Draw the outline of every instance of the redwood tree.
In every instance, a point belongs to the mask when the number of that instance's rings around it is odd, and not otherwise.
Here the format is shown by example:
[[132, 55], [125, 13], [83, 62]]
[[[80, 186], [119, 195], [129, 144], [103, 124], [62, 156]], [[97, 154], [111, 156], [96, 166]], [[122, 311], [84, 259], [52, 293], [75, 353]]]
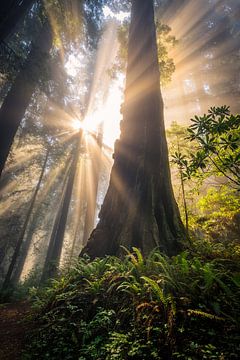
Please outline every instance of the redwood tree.
[[123, 115], [120, 139], [115, 143], [114, 161], [108, 190], [100, 212], [98, 225], [91, 235], [89, 240], [82, 253], [88, 253], [91, 258], [108, 255], [119, 255], [121, 251], [121, 245], [131, 248], [133, 246], [140, 248], [145, 255], [157, 246], [168, 255], [173, 255], [181, 250], [181, 239], [185, 237], [185, 232], [174, 197], [171, 182], [167, 147], [164, 124], [163, 103], [160, 88], [160, 78], [158, 61], [155, 29], [153, 0], [132, 0], [131, 22], [129, 35], [128, 58], [126, 81], [125, 99], [122, 111]]
[[[2, 288], [3, 289], [5, 289], [10, 285], [12, 274], [18, 258], [21, 255], [22, 257], [20, 261], [19, 272], [19, 276], [20, 278], [22, 267], [23, 269], [24, 262], [26, 258], [28, 249], [30, 244], [25, 244], [23, 254], [21, 254], [21, 249], [22, 247], [27, 228], [29, 224], [30, 219], [32, 215], [33, 210], [40, 188], [42, 181], [46, 168], [49, 155], [50, 148], [48, 148], [41, 171], [38, 182], [32, 197], [29, 208], [26, 215], [26, 219], [25, 220], [22, 228], [11, 260], [8, 269]], [[18, 280], [17, 276], [14, 281]]]
[[53, 36], [49, 23], [46, 22], [30, 52], [24, 66], [20, 71], [15, 80], [4, 101], [0, 110], [0, 177], [2, 172], [16, 133], [23, 117], [28, 106], [41, 74], [40, 70], [46, 60], [47, 57], [52, 46]]
[[64, 189], [62, 197], [59, 208], [56, 215], [50, 240], [46, 257], [42, 275], [41, 282], [43, 282], [49, 278], [55, 276], [59, 266], [63, 244], [67, 221], [70, 206], [77, 167], [78, 162], [81, 149], [82, 133], [81, 129], [77, 135], [77, 142], [76, 147], [74, 150], [74, 154], [66, 181], [66, 185], [64, 185]]

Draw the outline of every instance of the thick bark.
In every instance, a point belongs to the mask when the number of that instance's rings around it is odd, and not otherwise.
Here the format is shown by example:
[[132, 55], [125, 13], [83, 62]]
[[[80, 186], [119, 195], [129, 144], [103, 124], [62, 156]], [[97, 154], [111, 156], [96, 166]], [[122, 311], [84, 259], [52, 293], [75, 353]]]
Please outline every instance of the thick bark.
[[67, 220], [70, 205], [73, 189], [74, 182], [80, 151], [82, 135], [82, 130], [78, 135], [77, 145], [75, 151], [74, 157], [72, 161], [63, 196], [55, 221], [49, 244], [48, 250], [42, 275], [41, 282], [43, 282], [47, 279], [51, 277], [55, 276], [57, 270], [59, 265], [62, 249]]
[[48, 23], [46, 23], [41, 31], [36, 43], [33, 47], [23, 68], [17, 76], [13, 85], [12, 86], [5, 99], [0, 110], [0, 177], [2, 172], [16, 133], [30, 101], [40, 75], [40, 67], [46, 59], [49, 52], [52, 46], [52, 32]]
[[[21, 253], [21, 250], [26, 231], [31, 217], [32, 213], [36, 200], [41, 184], [46, 167], [48, 159], [49, 153], [49, 148], [46, 153], [46, 155], [44, 161], [39, 178], [36, 188], [33, 194], [29, 208], [27, 212], [26, 218], [24, 223], [15, 249], [4, 281], [2, 288], [4, 289], [8, 287], [11, 281], [12, 274], [18, 258]], [[23, 258], [22, 260], [24, 265], [24, 263], [23, 259], [25, 260], [27, 254], [23, 254], [22, 253]], [[25, 253], [28, 249], [25, 248]]]
[[140, 248], [145, 255], [157, 246], [168, 255], [176, 254], [181, 248], [181, 240], [184, 236], [184, 229], [174, 197], [171, 184], [167, 145], [164, 125], [163, 104], [160, 87], [153, 5], [153, 0], [132, 0], [132, 11], [129, 38], [128, 61], [126, 83], [125, 100], [123, 108], [123, 120], [121, 126], [121, 138], [115, 145], [114, 164], [112, 169], [109, 187], [99, 216], [99, 222], [82, 253], [88, 253], [92, 258], [109, 254], [118, 256], [121, 252], [121, 245], [128, 247], [134, 246]]
[[14, 30], [15, 27], [20, 20], [25, 15], [27, 11], [34, 2], [34, 0], [22, 0], [24, 1], [18, 0], [13, 1], [9, 0], [2, 0], [0, 8], [0, 43], [6, 39]]

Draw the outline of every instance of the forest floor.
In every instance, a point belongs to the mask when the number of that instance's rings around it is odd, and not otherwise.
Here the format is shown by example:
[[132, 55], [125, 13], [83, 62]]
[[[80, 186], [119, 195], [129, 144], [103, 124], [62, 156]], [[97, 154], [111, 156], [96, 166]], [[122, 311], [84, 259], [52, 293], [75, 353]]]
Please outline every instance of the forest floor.
[[21, 354], [23, 343], [25, 336], [26, 330], [29, 330], [29, 325], [26, 320], [27, 315], [29, 315], [31, 311], [30, 304], [24, 300], [20, 302], [12, 303], [0, 305], [0, 337], [1, 341], [0, 352], [0, 360], [17, 360], [21, 359]]

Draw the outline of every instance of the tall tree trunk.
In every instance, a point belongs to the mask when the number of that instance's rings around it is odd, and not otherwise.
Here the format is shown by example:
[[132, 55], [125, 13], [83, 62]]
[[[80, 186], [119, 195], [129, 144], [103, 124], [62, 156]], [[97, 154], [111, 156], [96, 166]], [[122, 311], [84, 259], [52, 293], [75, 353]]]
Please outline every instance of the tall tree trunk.
[[48, 246], [47, 253], [45, 260], [42, 274], [40, 282], [42, 283], [46, 280], [48, 279], [51, 265], [52, 257], [52, 253], [56, 237], [56, 234], [59, 224], [62, 211], [62, 207], [64, 199], [66, 189], [66, 185], [68, 180], [71, 167], [71, 163], [67, 168], [66, 172], [66, 176], [64, 178], [62, 189], [62, 193], [56, 213], [54, 220], [53, 228], [52, 229]]
[[[28, 226], [32, 213], [36, 200], [41, 184], [43, 178], [47, 163], [49, 155], [49, 148], [46, 153], [46, 155], [44, 161], [39, 178], [36, 188], [32, 197], [30, 205], [27, 213], [26, 218], [24, 223], [18, 240], [7, 272], [2, 288], [4, 289], [8, 287], [11, 281], [12, 274], [18, 258], [21, 253], [21, 249], [25, 235]], [[26, 256], [24, 258], [24, 254], [22, 254], [23, 257], [25, 260]]]
[[1, 2], [0, 13], [0, 43], [6, 39], [14, 30], [15, 27], [20, 20], [25, 15], [27, 11], [34, 2], [34, 0], [24, 0], [22, 1], [18, 0], [14, 1], [8, 0], [2, 0]]
[[48, 23], [46, 23], [43, 28], [38, 38], [29, 55], [24, 67], [17, 76], [13, 85], [12, 86], [5, 99], [0, 110], [0, 177], [6, 161], [12, 144], [16, 133], [30, 101], [40, 75], [40, 68], [46, 59], [49, 52], [52, 46], [52, 32]]
[[167, 145], [164, 126], [163, 103], [160, 89], [159, 72], [154, 17], [153, 0], [132, 0], [132, 7], [128, 54], [128, 62], [126, 82], [125, 101], [123, 108], [123, 120], [121, 124], [121, 133], [120, 140], [115, 143], [114, 163], [111, 174], [109, 187], [99, 215], [100, 219], [87, 244], [81, 253], [88, 253], [92, 258], [108, 254], [119, 255], [121, 251], [121, 245], [128, 247], [136, 246], [146, 254], [157, 247], [169, 255], [176, 254], [181, 248], [181, 240], [184, 236], [184, 227], [181, 221], [178, 208], [175, 201], [171, 184]]
[[47, 254], [43, 271], [41, 282], [43, 282], [47, 279], [51, 277], [55, 276], [60, 260], [65, 232], [68, 214], [71, 200], [74, 182], [80, 151], [82, 135], [82, 131], [80, 131], [78, 135], [77, 145], [75, 151], [73, 160], [71, 166], [63, 196], [58, 213], [55, 220]]

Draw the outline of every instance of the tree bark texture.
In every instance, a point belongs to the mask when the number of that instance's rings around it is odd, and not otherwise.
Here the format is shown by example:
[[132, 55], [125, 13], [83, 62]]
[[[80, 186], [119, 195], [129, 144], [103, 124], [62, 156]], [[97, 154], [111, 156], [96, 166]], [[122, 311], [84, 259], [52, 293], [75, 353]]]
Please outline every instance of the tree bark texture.
[[46, 23], [43, 28], [35, 44], [30, 52], [27, 60], [23, 68], [19, 73], [16, 78], [4, 101], [0, 110], [0, 177], [2, 172], [16, 133], [30, 101], [40, 75], [40, 70], [47, 57], [52, 45], [52, 32], [48, 23]]
[[153, 0], [132, 0], [132, 8], [129, 38], [128, 61], [126, 80], [125, 101], [122, 109], [123, 117], [121, 124], [121, 137], [115, 144], [114, 163], [111, 174], [109, 187], [99, 215], [100, 220], [82, 253], [88, 253], [91, 258], [109, 255], [121, 255], [121, 245], [130, 248], [134, 246], [140, 248], [145, 255], [157, 247], [168, 255], [173, 255], [179, 252], [181, 248], [181, 240], [184, 236], [184, 227], [181, 221], [178, 208], [174, 198], [171, 182], [166, 138], [164, 125], [163, 104], [160, 88], [160, 78], [157, 53]]

